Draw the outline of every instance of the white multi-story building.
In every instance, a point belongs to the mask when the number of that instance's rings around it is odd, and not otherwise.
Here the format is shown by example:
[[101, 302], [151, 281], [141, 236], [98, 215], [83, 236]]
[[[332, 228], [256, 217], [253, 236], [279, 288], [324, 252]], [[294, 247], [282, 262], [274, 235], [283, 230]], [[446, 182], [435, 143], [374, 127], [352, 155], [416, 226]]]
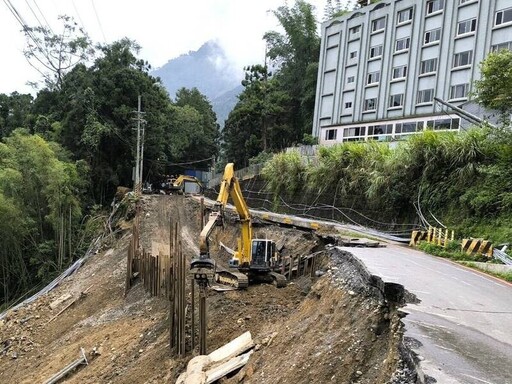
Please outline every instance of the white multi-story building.
[[460, 106], [467, 102], [472, 90], [474, 80], [480, 77], [479, 64], [492, 49], [512, 49], [512, 0], [383, 0], [377, 3], [323, 23], [316, 101], [312, 134], [323, 144], [354, 140], [393, 140], [425, 129], [446, 130], [460, 130], [460, 119], [457, 115], [438, 111], [434, 97]]

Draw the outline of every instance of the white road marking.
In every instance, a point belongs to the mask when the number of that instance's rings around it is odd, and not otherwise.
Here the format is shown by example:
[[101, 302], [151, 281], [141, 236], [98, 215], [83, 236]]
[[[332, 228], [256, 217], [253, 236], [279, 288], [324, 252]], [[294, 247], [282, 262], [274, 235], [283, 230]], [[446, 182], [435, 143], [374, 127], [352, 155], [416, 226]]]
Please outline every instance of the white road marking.
[[495, 384], [495, 383], [487, 381], [477, 377], [466, 374], [461, 374], [463, 375], [470, 378], [477, 380], [483, 383], [490, 384]]

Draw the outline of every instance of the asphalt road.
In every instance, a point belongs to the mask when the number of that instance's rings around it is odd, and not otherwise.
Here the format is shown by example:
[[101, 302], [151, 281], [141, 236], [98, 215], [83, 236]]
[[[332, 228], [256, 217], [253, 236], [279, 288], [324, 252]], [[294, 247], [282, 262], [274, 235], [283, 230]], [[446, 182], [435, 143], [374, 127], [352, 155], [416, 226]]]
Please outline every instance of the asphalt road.
[[408, 304], [404, 309], [408, 314], [404, 320], [406, 329], [405, 336], [417, 340], [414, 351], [420, 355], [422, 371], [442, 384], [462, 383], [475, 384], [512, 384], [512, 285], [442, 259], [403, 246], [389, 245], [385, 248], [339, 248], [351, 253], [361, 260], [371, 272], [386, 281], [399, 283], [421, 300], [420, 304]]

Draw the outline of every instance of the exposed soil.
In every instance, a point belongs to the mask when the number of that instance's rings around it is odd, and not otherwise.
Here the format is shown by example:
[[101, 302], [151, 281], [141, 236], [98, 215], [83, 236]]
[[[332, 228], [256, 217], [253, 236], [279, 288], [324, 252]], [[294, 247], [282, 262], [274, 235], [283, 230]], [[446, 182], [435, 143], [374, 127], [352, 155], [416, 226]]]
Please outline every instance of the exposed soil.
[[[233, 377], [223, 380], [227, 383], [383, 383], [414, 383], [414, 376], [401, 358], [402, 325], [396, 302], [360, 271], [352, 258], [335, 250], [324, 250], [325, 257], [318, 268], [318, 278], [300, 277], [281, 290], [266, 284], [251, 286], [245, 291], [211, 292], [208, 298], [208, 350], [214, 350], [249, 329], [258, 345], [247, 366]], [[131, 234], [128, 230], [108, 249], [104, 249], [94, 256], [76, 273], [51, 292], [19, 310], [10, 312], [0, 323], [0, 383], [36, 383], [45, 381], [64, 367], [80, 357], [80, 347], [85, 349], [89, 364], [79, 368], [65, 379], [69, 383], [153, 383], [174, 382], [192, 354], [183, 359], [176, 358], [169, 348], [169, 303], [163, 298], [150, 298], [139, 282], [125, 295], [126, 254]], [[144, 196], [142, 202], [141, 245], [147, 250], [166, 253], [169, 245], [169, 218], [179, 219], [182, 227], [183, 251], [189, 259], [197, 255], [200, 215], [197, 201], [179, 196]], [[255, 227], [255, 236], [276, 239], [284, 254], [307, 254], [323, 249], [322, 240], [312, 233], [274, 226]], [[224, 230], [219, 230], [212, 245], [212, 253], [215, 258], [226, 261], [228, 256], [217, 247], [220, 241], [235, 249], [238, 226], [234, 217], [230, 217]], [[48, 305], [67, 293], [74, 297], [52, 308]], [[76, 297], [77, 301], [57, 317], [57, 313]]]

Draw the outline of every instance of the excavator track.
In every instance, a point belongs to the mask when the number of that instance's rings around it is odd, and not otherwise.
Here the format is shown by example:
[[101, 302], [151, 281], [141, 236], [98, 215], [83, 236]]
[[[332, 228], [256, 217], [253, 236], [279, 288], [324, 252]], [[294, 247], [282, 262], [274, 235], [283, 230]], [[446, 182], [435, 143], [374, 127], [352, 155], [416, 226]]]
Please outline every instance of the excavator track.
[[270, 274], [273, 280], [274, 285], [278, 288], [282, 288], [286, 286], [287, 284], [287, 280], [285, 276], [279, 273], [275, 272], [270, 272]]
[[245, 289], [249, 286], [249, 281], [248, 276], [242, 273], [218, 268], [215, 275], [215, 279], [218, 283], [226, 285], [232, 286], [238, 289]]

